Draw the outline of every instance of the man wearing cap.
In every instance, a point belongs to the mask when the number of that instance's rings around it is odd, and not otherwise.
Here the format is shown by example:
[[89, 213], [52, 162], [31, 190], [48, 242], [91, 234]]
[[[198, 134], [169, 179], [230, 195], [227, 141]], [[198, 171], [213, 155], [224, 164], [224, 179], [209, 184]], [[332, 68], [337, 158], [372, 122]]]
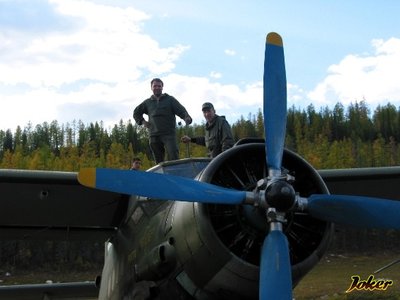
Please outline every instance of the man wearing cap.
[[[149, 129], [149, 140], [151, 149], [155, 160], [157, 164], [164, 161], [165, 151], [167, 154], [168, 160], [175, 160], [179, 158], [179, 151], [176, 138], [176, 115], [185, 121], [187, 126], [192, 123], [192, 119], [185, 108], [174, 97], [162, 92], [163, 90], [163, 83], [160, 78], [156, 78], [151, 81], [151, 87], [153, 94], [151, 97], [145, 100], [134, 109], [133, 116], [138, 125], [143, 125]], [[148, 115], [148, 122], [143, 117], [144, 113]]]
[[224, 116], [220, 116], [216, 114], [213, 104], [209, 102], [205, 102], [202, 106], [203, 114], [207, 122], [205, 129], [205, 136], [191, 137], [185, 135], [180, 140], [185, 143], [193, 142], [200, 145], [206, 146], [208, 150], [209, 157], [213, 158], [222, 152], [232, 147], [234, 143], [234, 141], [230, 125], [227, 121]]

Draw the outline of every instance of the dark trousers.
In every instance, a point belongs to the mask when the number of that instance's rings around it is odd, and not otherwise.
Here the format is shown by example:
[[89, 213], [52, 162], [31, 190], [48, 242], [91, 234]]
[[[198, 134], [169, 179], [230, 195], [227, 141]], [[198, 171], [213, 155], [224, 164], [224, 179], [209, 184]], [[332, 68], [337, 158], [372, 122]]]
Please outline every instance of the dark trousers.
[[179, 151], [175, 134], [171, 135], [153, 136], [150, 137], [150, 147], [153, 154], [154, 160], [155, 160], [157, 164], [163, 161], [164, 161], [165, 153], [166, 151], [168, 160], [175, 160], [179, 159]]

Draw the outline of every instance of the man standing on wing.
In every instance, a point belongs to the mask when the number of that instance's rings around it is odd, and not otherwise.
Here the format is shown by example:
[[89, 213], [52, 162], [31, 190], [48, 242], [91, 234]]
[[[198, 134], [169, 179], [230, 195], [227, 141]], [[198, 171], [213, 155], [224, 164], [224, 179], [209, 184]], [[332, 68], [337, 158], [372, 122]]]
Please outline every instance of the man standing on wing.
[[[151, 81], [151, 87], [153, 94], [151, 97], [145, 100], [134, 109], [133, 117], [138, 125], [143, 125], [149, 129], [149, 139], [151, 149], [155, 160], [157, 164], [164, 161], [165, 151], [167, 154], [168, 160], [175, 160], [179, 158], [179, 150], [176, 138], [176, 115], [185, 121], [187, 126], [192, 123], [192, 119], [185, 108], [174, 97], [162, 92], [163, 90], [163, 83], [160, 78], [156, 78]], [[143, 117], [144, 113], [148, 115], [148, 122]]]
[[209, 157], [213, 158], [222, 152], [230, 148], [234, 145], [234, 141], [230, 125], [227, 121], [224, 116], [220, 116], [216, 114], [213, 104], [209, 102], [207, 102], [202, 105], [203, 114], [207, 122], [205, 130], [205, 136], [200, 136], [192, 138], [186, 135], [181, 138], [181, 141], [185, 143], [193, 142], [200, 145], [206, 146], [208, 150]]

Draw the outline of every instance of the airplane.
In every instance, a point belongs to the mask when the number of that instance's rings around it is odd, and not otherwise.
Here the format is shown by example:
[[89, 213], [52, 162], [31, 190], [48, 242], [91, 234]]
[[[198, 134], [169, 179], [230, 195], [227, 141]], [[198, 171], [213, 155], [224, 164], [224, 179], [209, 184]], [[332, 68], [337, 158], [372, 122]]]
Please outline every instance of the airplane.
[[46, 171], [0, 170], [0, 190], [2, 195], [0, 214], [0, 238], [22, 239], [28, 236], [43, 238], [91, 239], [105, 242], [104, 266], [101, 275], [95, 281], [83, 283], [38, 284], [0, 287], [0, 299], [75, 299], [79, 297], [87, 299], [236, 299], [292, 299], [293, 288], [323, 257], [334, 234], [334, 223], [367, 228], [400, 229], [400, 222], [397, 212], [400, 208], [400, 196], [396, 188], [400, 183], [400, 167], [329, 170], [317, 170], [296, 153], [284, 148], [286, 124], [286, 79], [282, 38], [276, 32], [267, 34], [264, 65], [264, 114], [265, 140], [250, 138], [238, 141], [235, 146], [214, 158], [190, 158], [164, 162], [146, 171], [85, 168], [78, 173]]

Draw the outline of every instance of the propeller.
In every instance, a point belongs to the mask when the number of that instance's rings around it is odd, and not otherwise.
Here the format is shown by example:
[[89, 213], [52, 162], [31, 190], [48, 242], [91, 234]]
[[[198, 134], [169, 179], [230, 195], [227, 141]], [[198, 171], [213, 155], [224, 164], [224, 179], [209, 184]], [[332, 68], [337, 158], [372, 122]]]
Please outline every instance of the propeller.
[[284, 58], [283, 45], [281, 37], [275, 33], [268, 33], [265, 50], [264, 71], [264, 85], [263, 98], [264, 128], [266, 140], [265, 145], [266, 149], [267, 161], [270, 175], [279, 176], [281, 172], [281, 166], [286, 128], [286, 116], [287, 112], [286, 95], [286, 78]]
[[400, 201], [377, 198], [343, 195], [313, 194], [306, 200], [303, 198], [299, 200], [299, 207], [301, 204], [302, 200], [306, 201], [307, 212], [314, 217], [323, 220], [342, 224], [346, 224], [357, 227], [370, 228], [395, 229], [400, 229], [400, 220], [399, 215]]
[[285, 220], [285, 213], [291, 210], [298, 210], [305, 211], [315, 218], [330, 222], [349, 224], [357, 226], [400, 229], [400, 220], [397, 213], [400, 209], [400, 201], [376, 198], [341, 195], [314, 194], [306, 198], [298, 196], [289, 182], [286, 174], [282, 172], [282, 160], [286, 130], [286, 115], [287, 111], [286, 96], [286, 80], [283, 45], [281, 37], [276, 33], [268, 33], [266, 40], [264, 71], [264, 121], [266, 157], [266, 161], [268, 168], [268, 177], [260, 180], [261, 184], [253, 191], [238, 191], [178, 176], [139, 171], [89, 168], [81, 170], [78, 175], [79, 182], [85, 186], [120, 193], [137, 195], [162, 200], [170, 200], [220, 204], [251, 204], [265, 209], [270, 231], [265, 237], [261, 253], [259, 299], [292, 299], [292, 280], [288, 241], [282, 230], [282, 224]]
[[292, 288], [292, 284], [291, 277], [289, 277], [291, 271], [291, 267], [288, 248], [288, 242], [286, 237], [282, 232], [282, 228], [276, 228], [271, 230], [264, 241], [262, 248], [261, 257], [262, 259], [260, 265], [261, 272], [260, 273], [260, 282], [259, 299], [286, 299], [291, 300]]
[[[167, 176], [159, 173], [134, 171], [130, 170], [122, 170], [102, 168], [85, 168], [80, 171], [78, 175], [78, 181], [82, 184], [89, 187], [131, 195], [135, 195], [164, 200], [172, 200], [194, 202], [201, 202], [219, 204], [240, 204], [246, 201], [246, 192], [226, 188], [178, 176], [170, 175]], [[154, 187], [157, 182], [157, 188]]]
[[281, 167], [286, 131], [286, 115], [287, 111], [286, 96], [286, 78], [283, 45], [281, 37], [276, 33], [268, 33], [266, 40], [264, 67], [264, 85], [263, 102], [266, 160], [268, 168], [268, 177], [266, 193], [266, 200], [269, 207], [267, 213], [270, 229], [269, 233], [265, 238], [262, 248], [260, 267], [260, 276], [259, 299], [292, 299], [292, 282], [290, 258], [287, 238], [282, 231], [282, 223], [284, 220], [284, 215], [276, 211], [276, 209], [283, 210], [292, 206], [295, 201], [295, 196], [294, 189], [287, 182], [281, 172]]

